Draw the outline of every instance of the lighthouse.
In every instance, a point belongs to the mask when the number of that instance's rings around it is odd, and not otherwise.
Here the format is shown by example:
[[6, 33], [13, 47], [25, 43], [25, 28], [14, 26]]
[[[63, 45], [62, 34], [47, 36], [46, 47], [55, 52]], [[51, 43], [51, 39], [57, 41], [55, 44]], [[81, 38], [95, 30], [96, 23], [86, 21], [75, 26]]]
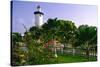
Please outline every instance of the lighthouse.
[[38, 4], [36, 11], [34, 12], [35, 18], [35, 26], [37, 27], [41, 27], [43, 24], [43, 16], [44, 14], [41, 10], [41, 8]]

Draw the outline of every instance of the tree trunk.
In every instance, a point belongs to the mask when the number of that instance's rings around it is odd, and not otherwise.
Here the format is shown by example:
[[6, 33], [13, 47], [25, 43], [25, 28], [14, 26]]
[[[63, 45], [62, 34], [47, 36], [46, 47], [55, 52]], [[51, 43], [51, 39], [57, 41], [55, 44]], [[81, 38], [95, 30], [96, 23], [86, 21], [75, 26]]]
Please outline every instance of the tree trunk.
[[89, 49], [86, 49], [86, 55], [89, 62]]
[[87, 41], [86, 43], [87, 46], [86, 51], [86, 55], [89, 62], [89, 45]]
[[76, 51], [74, 47], [72, 50], [73, 51], [73, 55], [75, 55]]

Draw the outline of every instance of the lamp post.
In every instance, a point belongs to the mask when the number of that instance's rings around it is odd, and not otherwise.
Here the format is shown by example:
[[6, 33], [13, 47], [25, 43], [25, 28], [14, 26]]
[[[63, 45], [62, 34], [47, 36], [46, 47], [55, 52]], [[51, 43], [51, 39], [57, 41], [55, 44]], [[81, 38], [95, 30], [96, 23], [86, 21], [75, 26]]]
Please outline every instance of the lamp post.
[[57, 59], [58, 56], [57, 55], [56, 46], [55, 48], [55, 56]]
[[61, 54], [63, 54], [63, 50], [64, 46], [62, 43], [60, 47], [61, 47]]
[[55, 57], [57, 58], [58, 57], [57, 54], [57, 46], [55, 40], [54, 42], [54, 49]]

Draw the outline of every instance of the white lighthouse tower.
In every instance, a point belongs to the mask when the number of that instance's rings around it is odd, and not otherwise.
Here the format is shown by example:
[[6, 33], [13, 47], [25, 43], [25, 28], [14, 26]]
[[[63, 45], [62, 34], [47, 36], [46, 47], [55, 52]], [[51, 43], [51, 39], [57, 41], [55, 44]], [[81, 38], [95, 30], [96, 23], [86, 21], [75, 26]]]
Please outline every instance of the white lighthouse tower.
[[41, 27], [42, 24], [43, 26], [43, 17], [44, 13], [42, 11], [41, 13], [41, 8], [38, 4], [37, 9], [34, 13], [35, 17], [35, 26], [40, 27]]

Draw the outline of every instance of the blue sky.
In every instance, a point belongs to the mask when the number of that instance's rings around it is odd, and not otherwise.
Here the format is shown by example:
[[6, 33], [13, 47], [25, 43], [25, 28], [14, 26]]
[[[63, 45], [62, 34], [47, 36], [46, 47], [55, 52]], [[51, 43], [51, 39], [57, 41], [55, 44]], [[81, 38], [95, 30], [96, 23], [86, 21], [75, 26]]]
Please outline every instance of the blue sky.
[[39, 2], [31, 2], [25, 1], [27, 2], [23, 1], [13, 1], [13, 8], [12, 12], [13, 10], [12, 17], [12, 21], [13, 19], [12, 24], [12, 31], [15, 32], [19, 32], [23, 34], [25, 31], [25, 30], [22, 24], [24, 24], [28, 29], [33, 26], [34, 26], [34, 20], [35, 22], [34, 17], [34, 12], [36, 9], [37, 5], [40, 5], [42, 9], [42, 11], [44, 14], [44, 21], [46, 22], [48, 18], [53, 18], [57, 17], [59, 19], [69, 20], [73, 21], [76, 25], [77, 26], [84, 24], [87, 24], [91, 26], [91, 25], [93, 26], [97, 26], [97, 6], [93, 5], [87, 5], [71, 4], [67, 4], [55, 3]]

